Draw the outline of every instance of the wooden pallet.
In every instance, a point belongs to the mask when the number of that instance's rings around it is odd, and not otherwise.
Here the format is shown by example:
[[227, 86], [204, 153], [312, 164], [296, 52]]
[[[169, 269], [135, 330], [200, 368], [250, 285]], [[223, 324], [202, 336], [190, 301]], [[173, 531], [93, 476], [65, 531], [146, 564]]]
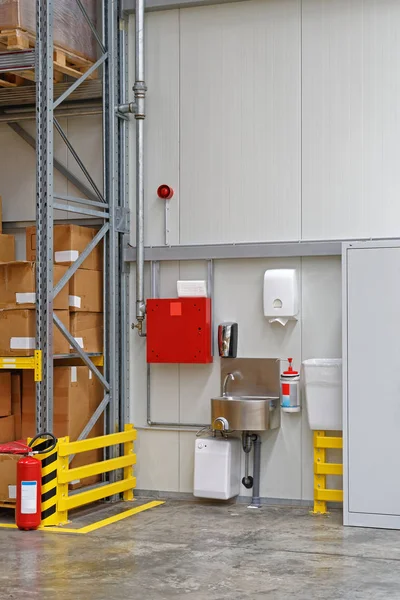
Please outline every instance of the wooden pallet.
[[[89, 69], [93, 65], [93, 61], [85, 58], [67, 49], [54, 45], [54, 82], [57, 83], [64, 81], [64, 75], [77, 79]], [[9, 30], [0, 30], [0, 51], [10, 50], [26, 50], [35, 46], [35, 35], [28, 31], [18, 28]], [[31, 85], [35, 80], [35, 73], [33, 69], [32, 70], [12, 71], [0, 74], [0, 87], [10, 88], [25, 85]], [[88, 79], [94, 79], [98, 76], [95, 71]]]
[[16, 506], [16, 503], [14, 502], [0, 502], [0, 508], [10, 508], [15, 510]]

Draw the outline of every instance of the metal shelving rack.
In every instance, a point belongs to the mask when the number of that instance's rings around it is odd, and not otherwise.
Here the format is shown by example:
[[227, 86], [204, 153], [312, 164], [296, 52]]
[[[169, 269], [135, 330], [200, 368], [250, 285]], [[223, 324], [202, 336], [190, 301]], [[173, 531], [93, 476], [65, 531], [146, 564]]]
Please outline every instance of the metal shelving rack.
[[[42, 372], [36, 384], [36, 426], [38, 432], [53, 431], [53, 325], [61, 331], [82, 363], [86, 365], [100, 381], [104, 390], [104, 399], [77, 439], [84, 439], [103, 412], [105, 412], [106, 434], [121, 430], [128, 419], [127, 381], [128, 373], [126, 358], [127, 334], [128, 275], [125, 271], [122, 255], [124, 235], [129, 233], [129, 212], [127, 204], [127, 117], [119, 112], [118, 107], [126, 103], [126, 32], [120, 21], [120, 0], [102, 0], [101, 34], [91, 21], [81, 1], [75, 0], [97, 41], [100, 57], [80, 78], [75, 81], [54, 101], [53, 92], [53, 0], [36, 0], [36, 49], [20, 52], [5, 52], [0, 55], [0, 71], [19, 70], [35, 65], [36, 75], [36, 217], [37, 239], [36, 264], [36, 350], [40, 352]], [[104, 243], [104, 348], [103, 359], [85, 353], [52, 310], [54, 299], [99, 242]], [[103, 191], [99, 189], [53, 113], [96, 70], [102, 70], [103, 150], [104, 182]], [[98, 233], [57, 285], [53, 288], [53, 242], [54, 212], [57, 208], [96, 219], [101, 224]], [[58, 194], [54, 191], [54, 162], [53, 147], [54, 129], [58, 132], [86, 178], [90, 192], [85, 199]], [[38, 361], [24, 359], [27, 368], [34, 368]], [[98, 365], [104, 365], [102, 373]]]

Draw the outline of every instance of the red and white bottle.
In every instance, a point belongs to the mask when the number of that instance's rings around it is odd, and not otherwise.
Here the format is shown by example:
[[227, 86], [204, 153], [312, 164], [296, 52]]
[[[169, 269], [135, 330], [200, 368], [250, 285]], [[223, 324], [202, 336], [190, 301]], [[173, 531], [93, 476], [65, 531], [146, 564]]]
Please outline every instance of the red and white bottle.
[[289, 368], [281, 374], [281, 408], [284, 412], [295, 413], [300, 412], [301, 408], [300, 399], [300, 375], [298, 371], [294, 370], [292, 364], [294, 358], [288, 358]]

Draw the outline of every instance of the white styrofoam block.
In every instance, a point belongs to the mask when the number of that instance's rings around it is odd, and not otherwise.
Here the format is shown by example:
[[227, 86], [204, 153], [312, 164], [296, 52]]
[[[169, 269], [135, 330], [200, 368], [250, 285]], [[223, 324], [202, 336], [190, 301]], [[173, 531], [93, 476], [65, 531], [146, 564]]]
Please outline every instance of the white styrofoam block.
[[207, 282], [203, 280], [179, 280], [177, 283], [177, 289], [178, 297], [207, 297]]

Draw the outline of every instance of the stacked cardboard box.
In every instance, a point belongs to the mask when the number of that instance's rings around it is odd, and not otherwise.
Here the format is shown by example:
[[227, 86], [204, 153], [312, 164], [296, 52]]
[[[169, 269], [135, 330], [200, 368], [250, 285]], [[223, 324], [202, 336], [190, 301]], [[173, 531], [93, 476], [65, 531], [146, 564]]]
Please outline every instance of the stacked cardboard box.
[[[58, 367], [54, 371], [53, 433], [58, 438], [68, 436], [72, 442], [76, 440], [103, 399], [103, 389], [97, 378], [93, 376], [87, 367]], [[36, 428], [35, 421], [35, 386], [32, 371], [24, 371], [22, 378], [22, 438], [32, 437], [35, 433]], [[69, 467], [73, 468], [102, 460], [102, 451], [95, 450], [76, 455]], [[88, 436], [93, 437], [103, 435], [104, 431], [104, 422], [101, 416]], [[99, 481], [99, 477], [92, 477], [79, 482], [74, 482], [75, 487], [92, 484]]]
[[0, 443], [3, 443], [13, 441], [15, 435], [14, 418], [12, 414], [11, 387], [11, 374], [7, 371], [0, 371]]
[[[103, 264], [103, 255], [102, 244], [98, 244], [71, 279], [69, 283], [69, 294], [70, 328], [71, 333], [81, 347], [88, 353], [101, 353], [103, 349], [103, 276], [102, 272]], [[54, 260], [56, 265], [70, 266], [75, 262], [97, 233], [95, 229], [74, 225], [59, 225], [54, 227]], [[27, 260], [35, 260], [36, 250], [36, 234], [34, 226], [27, 229], [26, 242]], [[72, 348], [70, 352], [76, 352]]]
[[[16, 437], [19, 420], [14, 414], [14, 385], [15, 373], [11, 373], [0, 369], [0, 443], [4, 443], [14, 441]], [[16, 463], [20, 457], [4, 454], [6, 455], [0, 455], [0, 502], [15, 500], [16, 470]], [[15, 243], [14, 236], [10, 235], [4, 235], [2, 232], [2, 200], [0, 195], [0, 263], [7, 262], [15, 260]], [[0, 309], [0, 339], [2, 336], [1, 322], [2, 322]], [[3, 296], [0, 291], [0, 298]], [[20, 434], [20, 427], [18, 431]]]
[[0, 262], [6, 262], [10, 261], [15, 260], [15, 240], [13, 235], [3, 235], [2, 218], [2, 198], [0, 195]]
[[[35, 272], [36, 238], [35, 228], [28, 228], [26, 238], [27, 261], [15, 261], [14, 236], [0, 234], [0, 356], [31, 356], [35, 348], [36, 306]], [[102, 245], [98, 245], [54, 300], [54, 311], [82, 348], [88, 352], [99, 353], [103, 351], [103, 276], [102, 272], [103, 260]], [[68, 436], [75, 441], [104, 397], [103, 388], [87, 367], [55, 367], [54, 372], [54, 434], [58, 437]], [[33, 371], [13, 372], [0, 371], [0, 443], [32, 437], [36, 434], [35, 402], [35, 387]], [[97, 230], [73, 225], [54, 227], [54, 285], [58, 282], [96, 234]], [[15, 499], [15, 467], [17, 459], [11, 455], [0, 456], [0, 502]], [[66, 354], [74, 351], [56, 326], [54, 330], [53, 347], [55, 354]], [[102, 450], [75, 455], [71, 468], [102, 460]], [[100, 418], [88, 436], [104, 435], [104, 420]], [[101, 478], [97, 476], [73, 483], [75, 488], [95, 483]]]
[[[68, 302], [70, 326], [70, 332], [82, 349], [89, 353], [101, 353], [103, 349], [103, 244], [98, 244], [69, 281], [69, 285], [65, 288]], [[54, 371], [54, 434], [58, 437], [69, 436], [71, 440], [76, 440], [103, 398], [103, 388], [87, 367], [57, 367]], [[54, 262], [56, 267], [68, 269], [79, 257], [97, 233], [96, 229], [73, 225], [56, 225], [54, 229]], [[23, 375], [22, 437], [29, 436], [34, 429], [34, 412], [35, 402], [34, 387], [31, 374], [27, 372]], [[76, 455], [71, 465], [72, 468], [102, 460], [102, 451], [93, 451]], [[36, 229], [32, 227], [27, 229], [26, 238], [26, 252], [28, 260], [34, 260], [36, 253]], [[101, 417], [90, 433], [89, 437], [103, 435], [104, 431], [103, 419]], [[81, 482], [75, 482], [74, 488], [98, 482], [100, 477], [90, 477]], [[70, 348], [71, 353], [75, 353], [74, 348]]]
[[[13, 383], [14, 375], [7, 371], [0, 371], [0, 443], [15, 441], [16, 435], [15, 418], [12, 413], [13, 405]], [[0, 502], [15, 501], [16, 469], [16, 462], [20, 457], [0, 454]]]
[[[36, 318], [35, 311], [36, 302], [35, 287], [35, 263], [22, 261], [0, 263], [0, 356], [31, 356], [36, 346], [35, 341]], [[64, 290], [55, 298], [54, 305], [55, 312], [66, 327], [69, 328], [69, 313], [68, 290]], [[54, 326], [54, 354], [64, 354], [69, 352], [69, 344], [58, 329]], [[54, 281], [56, 284], [66, 271], [67, 267], [54, 265]]]

